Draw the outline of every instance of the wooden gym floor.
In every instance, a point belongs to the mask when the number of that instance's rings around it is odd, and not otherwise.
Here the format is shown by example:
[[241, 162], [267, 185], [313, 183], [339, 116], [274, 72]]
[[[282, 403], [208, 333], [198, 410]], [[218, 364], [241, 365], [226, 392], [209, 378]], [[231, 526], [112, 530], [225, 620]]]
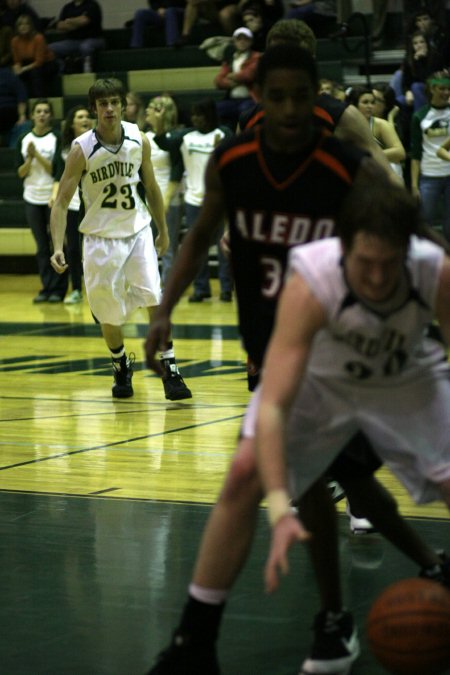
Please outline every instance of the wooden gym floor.
[[[237, 337], [234, 304], [219, 303], [216, 282], [212, 301], [190, 306], [184, 297], [175, 314], [175, 346], [182, 373], [195, 395], [191, 401], [176, 403], [166, 401], [158, 378], [144, 369], [141, 348], [147, 330], [144, 314], [137, 314], [127, 328], [126, 347], [136, 353], [135, 396], [129, 400], [113, 401], [110, 391], [112, 379], [108, 355], [85, 301], [79, 305], [31, 305], [39, 286], [37, 277], [0, 275], [0, 447], [0, 571], [2, 592], [0, 606], [0, 675], [143, 675], [171, 634], [184, 599], [201, 531], [225, 474], [248, 398], [243, 364], [244, 356]], [[295, 675], [310, 643], [312, 618], [317, 609], [317, 596], [305, 549], [297, 546], [292, 556], [292, 572], [274, 597], [263, 594], [262, 567], [267, 550], [268, 532], [263, 508], [252, 554], [228, 603], [219, 650], [224, 675]], [[354, 537], [349, 534], [347, 516], [340, 514], [342, 575], [347, 605], [353, 609], [360, 628], [364, 652], [352, 671], [353, 675], [380, 675], [384, 672], [368, 651], [364, 634], [364, 620], [372, 601], [387, 583], [418, 573], [415, 566], [378, 536]], [[401, 508], [433, 546], [450, 548], [448, 512], [440, 505], [417, 509], [388, 471], [379, 473], [399, 500]]]

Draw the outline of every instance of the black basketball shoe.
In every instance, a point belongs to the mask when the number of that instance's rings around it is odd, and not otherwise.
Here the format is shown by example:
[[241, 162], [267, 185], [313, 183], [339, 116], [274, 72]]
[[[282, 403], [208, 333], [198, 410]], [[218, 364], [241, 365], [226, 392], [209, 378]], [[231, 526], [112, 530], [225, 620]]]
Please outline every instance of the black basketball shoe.
[[314, 675], [322, 673], [345, 675], [349, 674], [353, 663], [359, 656], [360, 650], [357, 632], [352, 616], [349, 612], [345, 611], [338, 615], [328, 612], [320, 612], [316, 617], [314, 623], [314, 631], [315, 635], [311, 652], [302, 665], [300, 675]]
[[113, 369], [114, 383], [112, 387], [112, 394], [114, 398], [127, 398], [133, 396], [132, 378], [133, 374], [133, 365], [135, 361], [135, 355], [131, 352], [128, 358], [124, 357], [118, 362], [113, 360]]
[[179, 632], [176, 632], [169, 647], [158, 655], [157, 660], [155, 664], [146, 675], [220, 675], [220, 671], [214, 643], [200, 643], [193, 641], [190, 637]]
[[161, 364], [164, 373], [162, 378], [166, 399], [174, 401], [192, 398], [192, 393], [186, 385], [173, 358], [161, 359]]

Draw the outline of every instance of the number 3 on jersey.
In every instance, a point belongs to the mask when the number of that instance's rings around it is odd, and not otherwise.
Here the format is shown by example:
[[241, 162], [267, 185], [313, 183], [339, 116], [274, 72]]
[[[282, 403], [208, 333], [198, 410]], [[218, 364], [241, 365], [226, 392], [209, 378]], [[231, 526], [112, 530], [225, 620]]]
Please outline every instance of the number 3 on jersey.
[[[102, 208], [116, 209], [118, 205], [118, 201], [121, 197], [117, 197], [118, 189], [114, 183], [108, 183], [103, 189], [105, 196], [101, 204]], [[120, 186], [120, 195], [124, 196], [124, 200], [120, 202], [120, 207], [126, 210], [131, 210], [135, 208], [135, 201], [132, 192], [131, 186], [127, 184]]]
[[275, 298], [280, 291], [283, 280], [283, 267], [281, 263], [278, 259], [270, 257], [261, 257], [261, 263], [263, 270], [262, 293], [264, 297], [271, 299]]

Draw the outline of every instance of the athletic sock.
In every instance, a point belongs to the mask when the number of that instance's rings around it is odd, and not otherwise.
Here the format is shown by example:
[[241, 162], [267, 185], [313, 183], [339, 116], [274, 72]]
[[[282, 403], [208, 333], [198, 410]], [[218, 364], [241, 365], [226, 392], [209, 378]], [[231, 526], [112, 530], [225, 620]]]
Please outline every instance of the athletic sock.
[[119, 370], [127, 367], [127, 359], [125, 350], [124, 345], [122, 345], [115, 349], [110, 349], [110, 351], [114, 366]]
[[175, 363], [175, 354], [172, 341], [170, 341], [167, 346], [167, 350], [161, 352], [160, 355], [160, 359], [163, 360], [169, 360], [169, 362], [174, 363]]
[[190, 635], [195, 642], [208, 643], [215, 643], [217, 639], [223, 611], [225, 606], [225, 601], [218, 604], [211, 604], [200, 601], [189, 595], [183, 611], [178, 631], [182, 634]]

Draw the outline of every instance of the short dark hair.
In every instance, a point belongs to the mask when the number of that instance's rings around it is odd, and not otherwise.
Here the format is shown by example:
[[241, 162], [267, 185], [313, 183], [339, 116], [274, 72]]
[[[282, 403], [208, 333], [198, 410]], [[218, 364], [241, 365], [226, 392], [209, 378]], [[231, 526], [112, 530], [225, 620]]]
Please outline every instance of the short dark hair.
[[317, 42], [315, 34], [308, 24], [303, 21], [296, 19], [281, 19], [275, 22], [267, 33], [266, 44], [267, 49], [274, 44], [288, 43], [296, 45], [305, 49], [315, 56], [316, 52]]
[[212, 98], [207, 97], [200, 100], [194, 102], [191, 107], [191, 114], [199, 115], [204, 116], [207, 122], [207, 125], [211, 130], [219, 126], [219, 122], [217, 108], [215, 102]]
[[282, 43], [268, 48], [262, 55], [259, 60], [255, 80], [255, 82], [261, 86], [263, 85], [269, 72], [274, 69], [304, 70], [307, 73], [315, 90], [318, 88], [318, 75], [317, 66], [314, 58], [309, 51], [291, 43]]
[[33, 113], [38, 105], [43, 104], [47, 105], [49, 108], [52, 117], [54, 113], [53, 106], [50, 100], [41, 97], [34, 100], [31, 107], [31, 113]]
[[119, 95], [124, 109], [126, 106], [126, 91], [122, 82], [116, 78], [105, 78], [96, 80], [89, 90], [88, 95], [89, 106], [91, 110], [95, 111], [96, 100], [100, 98]]
[[426, 228], [422, 218], [419, 204], [405, 188], [391, 182], [387, 176], [377, 175], [357, 179], [344, 200], [337, 218], [337, 230], [344, 246], [349, 251], [352, 247], [356, 234], [362, 232], [376, 236], [387, 241], [395, 247], [407, 248], [411, 235], [426, 236]]

